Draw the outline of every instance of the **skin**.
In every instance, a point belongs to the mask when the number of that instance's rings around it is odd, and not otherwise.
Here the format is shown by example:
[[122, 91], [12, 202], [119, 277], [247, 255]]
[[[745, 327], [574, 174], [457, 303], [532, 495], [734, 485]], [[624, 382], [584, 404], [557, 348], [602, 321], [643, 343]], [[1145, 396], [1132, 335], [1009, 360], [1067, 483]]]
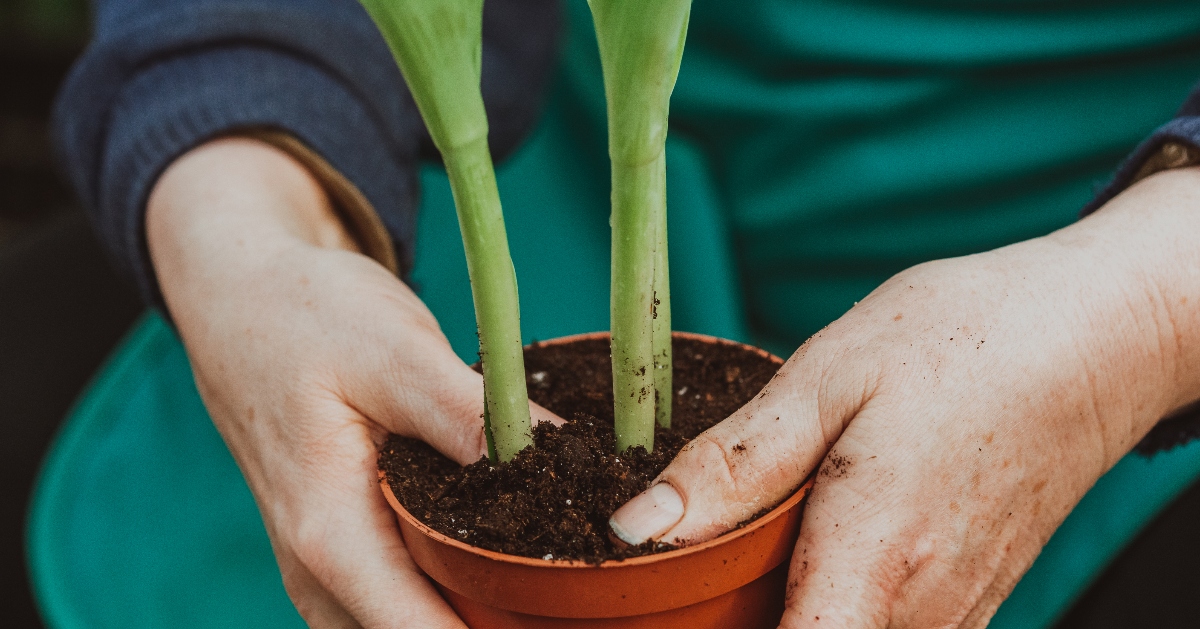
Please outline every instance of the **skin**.
[[[792, 563], [783, 628], [983, 627], [1082, 495], [1163, 417], [1200, 397], [1200, 251], [1200, 168], [1158, 173], [1133, 186], [1093, 215], [1050, 235], [981, 254], [920, 264], [895, 276], [798, 349], [760, 396], [689, 445], [660, 477], [679, 495], [675, 503], [658, 495], [657, 529], [643, 536], [692, 543], [710, 538], [789, 494], [814, 470], [818, 470]], [[629, 530], [633, 503], [613, 516]], [[663, 524], [662, 512], [682, 503], [682, 515]]]
[[[377, 486], [375, 464], [378, 449], [388, 431], [421, 439], [462, 464], [484, 456], [482, 379], [455, 355], [430, 312], [411, 290], [380, 265], [357, 252], [320, 186], [305, 168], [280, 151], [251, 139], [220, 139], [198, 147], [174, 162], [157, 181], [148, 201], [146, 228], [150, 252], [166, 303], [184, 343], [205, 405], [247, 480], [260, 509], [289, 595], [310, 627], [461, 629], [465, 627], [408, 557], [392, 513]], [[538, 406], [531, 407], [534, 421], [562, 421]]]
[[[818, 471], [791, 571], [784, 627], [983, 627], [1080, 496], [1163, 416], [1200, 396], [1200, 247], [1200, 169], [1157, 174], [1134, 186], [1093, 215], [1054, 234], [982, 254], [918, 265], [896, 276], [799, 349], [760, 396], [689, 446], [662, 476], [663, 485], [681, 498], [682, 518], [653, 536], [693, 542], [711, 537], [792, 491], [813, 469]], [[289, 594], [312, 627], [464, 627], [411, 562], [374, 480], [375, 450], [387, 430], [421, 438], [461, 463], [482, 455], [482, 381], [453, 354], [429, 312], [405, 285], [355, 250], [315, 180], [288, 156], [255, 141], [231, 139], [208, 143], [183, 156], [164, 173], [148, 201], [147, 237], [161, 287], [186, 346], [205, 403], [257, 497]]]

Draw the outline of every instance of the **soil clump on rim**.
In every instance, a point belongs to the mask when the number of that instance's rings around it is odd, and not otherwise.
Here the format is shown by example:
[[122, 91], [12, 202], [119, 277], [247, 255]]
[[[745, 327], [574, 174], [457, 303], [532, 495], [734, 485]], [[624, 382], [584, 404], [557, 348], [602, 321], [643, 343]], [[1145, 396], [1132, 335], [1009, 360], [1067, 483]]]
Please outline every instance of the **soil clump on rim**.
[[[599, 562], [670, 550], [673, 545], [649, 542], [638, 547], [618, 548], [610, 539], [607, 521], [614, 511], [649, 485], [686, 443], [742, 406], [760, 392], [780, 366], [763, 356], [725, 343], [712, 344], [686, 338], [674, 338], [674, 391], [672, 429], [656, 429], [654, 452], [637, 447], [619, 455], [614, 452], [612, 382], [608, 340], [601, 337], [564, 345], [535, 343], [524, 350], [529, 398], [567, 420], [563, 427], [541, 424], [534, 431], [535, 447], [523, 450], [511, 462], [492, 464], [485, 458], [464, 468], [418, 440], [391, 435], [383, 446], [378, 462], [399, 502], [420, 521], [443, 534], [479, 548], [526, 557]], [[747, 446], [734, 446], [734, 457]]]

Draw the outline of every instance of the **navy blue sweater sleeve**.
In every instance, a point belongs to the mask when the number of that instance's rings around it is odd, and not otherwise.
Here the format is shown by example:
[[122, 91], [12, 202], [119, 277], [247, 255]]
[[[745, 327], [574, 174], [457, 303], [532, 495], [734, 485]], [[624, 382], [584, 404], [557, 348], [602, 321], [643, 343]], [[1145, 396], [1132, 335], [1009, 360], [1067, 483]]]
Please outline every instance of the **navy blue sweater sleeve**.
[[[1090, 214], [1148, 173], [1145, 167], [1162, 157], [1164, 147], [1172, 146], [1186, 150], [1176, 152], [1175, 163], [1168, 166], [1200, 163], [1200, 84], [1191, 93], [1174, 118], [1159, 128], [1147, 139], [1141, 143], [1119, 168], [1113, 178], [1083, 210], [1082, 215]], [[1157, 424], [1136, 447], [1139, 452], [1148, 455], [1175, 447], [1200, 437], [1200, 400], [1177, 411]]]
[[[162, 305], [144, 238], [145, 201], [157, 177], [176, 157], [208, 139], [242, 129], [280, 129], [298, 138], [360, 189], [381, 218], [395, 244], [402, 272], [411, 268], [417, 197], [416, 161], [428, 138], [411, 98], [381, 36], [356, 0], [95, 0], [93, 41], [71, 72], [56, 102], [54, 124], [59, 158], [118, 269], [136, 282], [148, 303]], [[551, 67], [558, 25], [557, 0], [489, 0], [485, 13], [484, 94], [493, 131], [490, 141], [498, 157], [512, 148], [534, 121], [542, 88]]]
[[1173, 119], [1160, 127], [1148, 138], [1141, 143], [1121, 165], [1111, 180], [1082, 211], [1082, 215], [1087, 215], [1094, 211], [1134, 183], [1143, 171], [1143, 167], [1160, 153], [1165, 146], [1172, 144], [1189, 148], [1193, 155], [1200, 155], [1200, 85], [1196, 85]]

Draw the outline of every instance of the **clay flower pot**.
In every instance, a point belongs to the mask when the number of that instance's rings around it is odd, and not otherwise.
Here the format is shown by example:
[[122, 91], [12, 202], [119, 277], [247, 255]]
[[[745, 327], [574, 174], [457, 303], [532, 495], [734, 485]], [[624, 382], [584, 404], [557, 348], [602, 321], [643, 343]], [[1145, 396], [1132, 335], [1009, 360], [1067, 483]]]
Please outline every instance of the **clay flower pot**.
[[[471, 629], [775, 629], [782, 613], [788, 566], [799, 532], [803, 500], [813, 483], [811, 479], [775, 509], [744, 527], [710, 541], [686, 548], [595, 565], [579, 561], [543, 560], [503, 554], [473, 547], [429, 528], [404, 509], [380, 471], [380, 483], [389, 504], [395, 509], [408, 552]], [[739, 346], [782, 363], [780, 359], [753, 347], [698, 335], [675, 332], [675, 336]], [[608, 334], [591, 334], [546, 341], [550, 344], [562, 344]]]

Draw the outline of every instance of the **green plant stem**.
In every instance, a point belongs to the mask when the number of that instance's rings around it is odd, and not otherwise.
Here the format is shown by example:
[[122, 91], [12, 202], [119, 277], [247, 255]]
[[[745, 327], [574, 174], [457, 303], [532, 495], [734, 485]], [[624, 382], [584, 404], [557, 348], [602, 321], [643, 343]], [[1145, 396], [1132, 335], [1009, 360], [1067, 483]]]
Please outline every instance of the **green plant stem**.
[[671, 311], [667, 233], [667, 221], [665, 191], [665, 160], [660, 160], [663, 164], [662, 180], [664, 184], [660, 210], [658, 214], [655, 250], [654, 304], [653, 339], [654, 367], [654, 383], [657, 426], [670, 429], [673, 397], [673, 363]]
[[486, 383], [485, 380], [484, 389], [484, 394], [485, 402], [483, 415], [485, 442], [488, 460], [494, 462], [499, 460], [496, 448], [494, 434], [487, 402], [488, 398]]
[[661, 152], [657, 158], [645, 163], [631, 165], [612, 162], [612, 267], [611, 322], [616, 446], [618, 453], [639, 444], [649, 450], [653, 448], [655, 417], [654, 328], [653, 305], [659, 222], [656, 215], [665, 208], [662, 202], [665, 179], [665, 158]]
[[[668, 280], [665, 190], [665, 146], [669, 101], [679, 69], [692, 0], [589, 0], [594, 20], [604, 77], [609, 129], [609, 153], [612, 166], [612, 343], [616, 444], [618, 452], [637, 445], [652, 451], [655, 422], [669, 426], [671, 407], [670, 301]], [[656, 319], [656, 298], [662, 312]]]
[[521, 343], [518, 294], [491, 157], [487, 143], [488, 127], [480, 86], [482, 0], [361, 0], [392, 50], [434, 142], [443, 157], [455, 201], [476, 311], [484, 384], [486, 428], [490, 454], [504, 462], [533, 442]]
[[533, 443], [520, 330], [518, 293], [515, 272], [510, 256], [502, 211], [487, 140], [483, 137], [473, 143], [442, 153], [459, 217], [479, 331], [480, 356], [483, 367], [488, 417], [497, 456], [502, 461], [510, 460], [518, 451]]

